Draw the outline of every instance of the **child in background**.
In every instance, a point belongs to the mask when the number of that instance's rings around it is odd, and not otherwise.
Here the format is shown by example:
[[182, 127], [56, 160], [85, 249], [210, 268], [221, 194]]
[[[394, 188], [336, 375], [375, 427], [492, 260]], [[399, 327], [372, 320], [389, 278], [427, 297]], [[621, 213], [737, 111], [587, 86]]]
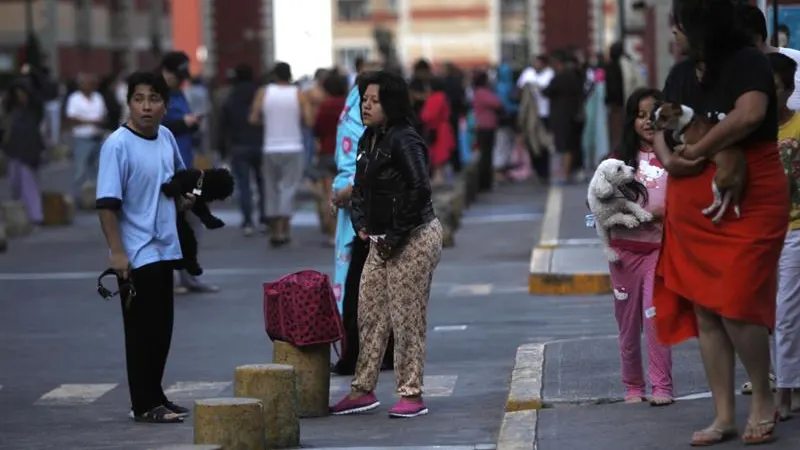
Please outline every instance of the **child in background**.
[[778, 137], [781, 160], [789, 180], [791, 205], [789, 228], [779, 262], [779, 285], [777, 297], [776, 322], [774, 334], [775, 342], [775, 367], [777, 382], [777, 395], [778, 413], [782, 421], [788, 419], [792, 413], [800, 410], [800, 240], [800, 157], [798, 153], [800, 137], [800, 115], [789, 109], [787, 105], [788, 100], [794, 90], [794, 75], [798, 64], [788, 56], [778, 52], [767, 54], [774, 72], [777, 99], [779, 126]]
[[652, 303], [654, 276], [660, 250], [667, 183], [667, 173], [656, 157], [652, 147], [654, 134], [650, 118], [656, 101], [663, 100], [660, 91], [653, 89], [638, 89], [632, 93], [626, 104], [624, 129], [621, 145], [612, 156], [637, 169], [636, 178], [646, 189], [647, 194], [642, 201], [644, 207], [655, 216], [653, 222], [631, 229], [613, 229], [611, 235], [611, 245], [620, 256], [620, 262], [610, 264], [610, 272], [614, 295], [614, 309], [619, 332], [623, 384], [626, 390], [625, 403], [640, 403], [646, 400], [646, 387], [642, 364], [641, 335], [644, 327], [648, 359], [648, 377], [653, 390], [648, 402], [653, 406], [665, 406], [674, 403], [673, 395], [671, 349], [658, 343], [653, 318], [657, 315]]

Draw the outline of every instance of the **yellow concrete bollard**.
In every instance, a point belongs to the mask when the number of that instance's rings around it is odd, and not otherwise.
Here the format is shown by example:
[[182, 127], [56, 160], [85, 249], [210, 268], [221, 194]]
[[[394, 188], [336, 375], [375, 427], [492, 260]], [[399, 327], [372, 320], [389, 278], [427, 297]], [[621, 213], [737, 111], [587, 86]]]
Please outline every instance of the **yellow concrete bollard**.
[[74, 200], [71, 196], [58, 192], [46, 192], [42, 192], [43, 225], [48, 226], [63, 226], [72, 224], [75, 214], [75, 204]]
[[259, 364], [236, 367], [234, 379], [234, 396], [260, 399], [264, 407], [264, 419], [266, 446], [270, 449], [282, 449], [300, 447], [300, 425], [299, 421], [295, 370], [292, 366], [281, 364]]
[[222, 446], [226, 450], [265, 450], [265, 438], [263, 414], [263, 405], [258, 399], [246, 398], [214, 398], [210, 399], [196, 400], [194, 410], [194, 444], [213, 444]]
[[298, 405], [298, 410], [300, 418], [325, 416], [329, 414], [330, 387], [330, 344], [321, 344], [299, 348], [287, 343], [279, 341], [273, 341], [273, 363], [289, 365], [295, 368]]
[[32, 228], [28, 216], [27, 212], [24, 206], [21, 202], [13, 201], [8, 201], [0, 204], [0, 222], [5, 223], [5, 232], [8, 237], [17, 237], [29, 234]]
[[78, 201], [78, 207], [83, 210], [94, 210], [96, 202], [96, 183], [92, 182], [87, 182], [81, 187], [80, 192], [80, 198]]

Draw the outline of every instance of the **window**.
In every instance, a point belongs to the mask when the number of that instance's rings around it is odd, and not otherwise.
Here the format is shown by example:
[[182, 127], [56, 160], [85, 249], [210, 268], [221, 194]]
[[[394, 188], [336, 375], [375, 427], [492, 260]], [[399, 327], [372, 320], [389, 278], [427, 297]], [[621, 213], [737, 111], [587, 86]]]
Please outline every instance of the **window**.
[[514, 13], [520, 13], [526, 11], [526, 0], [501, 0], [501, 12], [505, 14]]
[[342, 21], [354, 21], [367, 19], [369, 14], [369, 0], [338, 0], [338, 18]]
[[503, 41], [501, 48], [501, 56], [503, 62], [526, 64], [528, 56], [527, 53], [527, 43], [521, 39], [514, 41]]
[[393, 13], [397, 13], [398, 8], [397, 4], [397, 0], [387, 0], [387, 9]]
[[340, 67], [346, 70], [355, 71], [355, 61], [360, 57], [368, 61], [370, 54], [370, 48], [364, 47], [353, 47], [351, 48], [339, 48], [337, 51], [337, 62]]

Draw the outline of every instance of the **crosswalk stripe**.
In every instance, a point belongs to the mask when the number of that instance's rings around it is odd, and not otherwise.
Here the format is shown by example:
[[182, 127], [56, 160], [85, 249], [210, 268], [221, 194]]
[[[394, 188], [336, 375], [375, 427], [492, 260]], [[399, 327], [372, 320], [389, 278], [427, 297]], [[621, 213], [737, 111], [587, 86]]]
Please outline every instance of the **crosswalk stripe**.
[[[424, 396], [429, 397], [448, 397], [452, 395], [458, 378], [458, 375], [430, 375], [424, 377], [423, 386]], [[334, 393], [337, 396], [349, 391], [350, 387], [351, 379], [347, 377], [337, 377], [331, 379], [331, 385], [330, 390], [333, 397]]]
[[95, 401], [102, 396], [116, 387], [116, 383], [112, 384], [63, 384], [40, 397], [35, 404], [40, 405], [68, 405], [89, 404]]
[[451, 288], [448, 295], [451, 296], [474, 296], [491, 295], [493, 288], [493, 284], [466, 284], [464, 285], [456, 285]]
[[172, 398], [178, 398], [182, 399], [193, 398], [204, 396], [217, 396], [225, 389], [229, 387], [232, 383], [230, 382], [176, 382], [165, 391], [165, 395]]

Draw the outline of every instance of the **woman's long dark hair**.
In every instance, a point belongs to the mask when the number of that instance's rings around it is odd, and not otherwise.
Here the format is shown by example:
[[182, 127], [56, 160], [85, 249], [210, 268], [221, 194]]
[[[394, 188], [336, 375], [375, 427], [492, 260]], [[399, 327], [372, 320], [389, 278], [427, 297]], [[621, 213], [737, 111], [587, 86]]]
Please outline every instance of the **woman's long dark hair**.
[[378, 85], [379, 89], [379, 100], [385, 117], [387, 126], [402, 125], [409, 125], [414, 126], [417, 120], [412, 106], [409, 88], [408, 84], [400, 75], [390, 72], [382, 70], [365, 74], [363, 77], [359, 77], [358, 86], [360, 97], [363, 97], [366, 90], [369, 85]]
[[738, 0], [673, 0], [673, 17], [677, 26], [685, 34], [690, 48], [689, 57], [696, 61], [702, 61], [705, 65], [705, 70], [702, 82], [703, 88], [713, 86], [716, 82], [727, 59], [735, 52], [745, 47], [754, 45], [751, 38], [743, 26], [739, 17]]
[[[632, 92], [625, 105], [625, 117], [620, 146], [615, 150], [615, 158], [623, 161], [626, 165], [637, 168], [639, 163], [638, 156], [642, 142], [642, 138], [636, 131], [635, 123], [638, 117], [639, 111], [639, 105], [641, 101], [648, 98], [652, 98], [657, 102], [663, 102], [663, 95], [658, 89], [648, 88], [640, 88]], [[646, 186], [635, 180], [619, 188], [624, 196], [629, 200], [637, 202], [641, 200], [642, 204], [646, 205], [648, 201], [648, 194]]]

